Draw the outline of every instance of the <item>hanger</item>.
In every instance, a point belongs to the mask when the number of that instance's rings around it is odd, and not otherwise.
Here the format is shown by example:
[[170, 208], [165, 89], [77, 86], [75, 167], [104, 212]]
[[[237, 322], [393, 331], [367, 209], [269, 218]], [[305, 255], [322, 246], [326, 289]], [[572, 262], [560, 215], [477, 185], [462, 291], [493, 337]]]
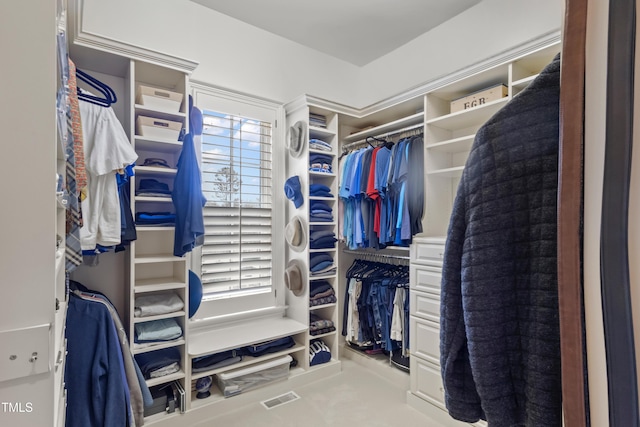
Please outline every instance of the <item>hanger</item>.
[[89, 85], [103, 95], [103, 97], [99, 97], [85, 92], [78, 88], [78, 98], [83, 100], [100, 106], [107, 107], [111, 106], [113, 103], [117, 102], [117, 98], [115, 92], [107, 85], [79, 69], [76, 69], [76, 77]]

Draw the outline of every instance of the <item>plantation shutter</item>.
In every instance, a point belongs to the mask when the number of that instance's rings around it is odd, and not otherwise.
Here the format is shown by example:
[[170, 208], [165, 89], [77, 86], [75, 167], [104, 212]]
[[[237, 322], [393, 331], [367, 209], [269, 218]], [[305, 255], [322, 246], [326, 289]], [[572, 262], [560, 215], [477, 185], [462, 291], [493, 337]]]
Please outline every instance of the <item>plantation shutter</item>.
[[207, 199], [204, 211], [205, 239], [202, 251], [202, 281], [205, 295], [233, 291], [270, 287], [272, 283], [272, 192], [272, 159], [271, 155], [272, 123], [205, 110], [202, 143], [202, 159], [203, 191]]

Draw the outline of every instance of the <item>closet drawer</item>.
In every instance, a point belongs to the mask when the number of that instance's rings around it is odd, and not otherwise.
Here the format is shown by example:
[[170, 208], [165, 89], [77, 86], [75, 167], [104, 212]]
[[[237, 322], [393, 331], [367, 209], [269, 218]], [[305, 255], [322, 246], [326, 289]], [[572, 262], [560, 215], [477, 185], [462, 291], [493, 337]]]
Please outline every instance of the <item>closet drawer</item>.
[[410, 369], [411, 371], [411, 392], [423, 399], [445, 410], [444, 397], [444, 389], [440, 369], [437, 365], [412, 357]]
[[439, 299], [441, 284], [441, 270], [437, 268], [417, 265], [410, 265], [410, 289], [436, 295]]
[[440, 319], [440, 300], [432, 295], [419, 292], [410, 292], [410, 314], [412, 315], [438, 323]]
[[439, 343], [439, 328], [437, 324], [424, 320], [411, 316], [410, 329], [411, 355], [424, 359], [438, 365], [440, 360]]
[[419, 243], [412, 245], [410, 251], [411, 263], [416, 263], [441, 267], [443, 263], [444, 247], [444, 242], [442, 243]]

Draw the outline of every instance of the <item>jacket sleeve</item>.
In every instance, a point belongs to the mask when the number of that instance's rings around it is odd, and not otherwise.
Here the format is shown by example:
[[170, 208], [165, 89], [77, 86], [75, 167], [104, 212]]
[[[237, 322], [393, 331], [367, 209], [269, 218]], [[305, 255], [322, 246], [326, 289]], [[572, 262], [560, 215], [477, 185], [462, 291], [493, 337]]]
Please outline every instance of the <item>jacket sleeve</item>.
[[465, 175], [463, 175], [454, 203], [444, 253], [441, 287], [440, 338], [440, 358], [445, 397], [445, 404], [452, 417], [464, 422], [476, 422], [484, 416], [472, 374], [468, 350], [463, 307], [462, 286], [462, 259], [465, 249], [467, 238]]

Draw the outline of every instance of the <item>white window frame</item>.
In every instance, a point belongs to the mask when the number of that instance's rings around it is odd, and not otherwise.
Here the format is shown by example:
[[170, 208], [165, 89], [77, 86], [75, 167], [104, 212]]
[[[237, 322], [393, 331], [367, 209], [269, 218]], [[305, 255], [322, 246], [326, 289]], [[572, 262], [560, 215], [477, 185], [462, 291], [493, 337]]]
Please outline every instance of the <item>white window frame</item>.
[[[285, 179], [285, 154], [284, 109], [282, 105], [271, 101], [253, 97], [217, 88], [210, 85], [191, 80], [191, 91], [194, 101], [194, 105], [201, 109], [227, 113], [243, 117], [248, 117], [273, 123], [272, 146], [272, 242], [272, 285], [270, 290], [261, 289], [223, 293], [204, 298], [192, 320], [197, 323], [220, 320], [225, 321], [245, 318], [261, 315], [267, 311], [280, 310], [284, 305], [284, 286], [283, 282], [284, 268], [284, 219], [285, 197], [283, 189]], [[196, 248], [192, 253], [191, 269], [201, 277], [201, 248]], [[201, 163], [201, 148], [198, 137], [196, 150]]]

